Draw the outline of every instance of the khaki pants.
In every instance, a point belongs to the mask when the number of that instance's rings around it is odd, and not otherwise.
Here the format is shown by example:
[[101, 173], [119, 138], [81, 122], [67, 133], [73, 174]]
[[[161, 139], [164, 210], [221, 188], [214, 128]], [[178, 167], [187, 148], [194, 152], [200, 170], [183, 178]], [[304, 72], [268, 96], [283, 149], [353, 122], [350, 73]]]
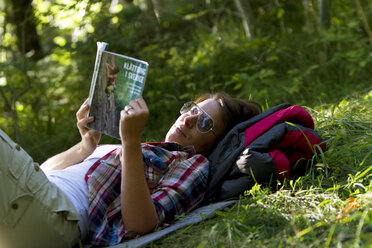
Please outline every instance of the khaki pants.
[[71, 247], [77, 243], [80, 237], [77, 223], [78, 219], [75, 208], [67, 197], [61, 190], [48, 180], [40, 168], [20, 146], [16, 144], [0, 129], [0, 248], [16, 248]]

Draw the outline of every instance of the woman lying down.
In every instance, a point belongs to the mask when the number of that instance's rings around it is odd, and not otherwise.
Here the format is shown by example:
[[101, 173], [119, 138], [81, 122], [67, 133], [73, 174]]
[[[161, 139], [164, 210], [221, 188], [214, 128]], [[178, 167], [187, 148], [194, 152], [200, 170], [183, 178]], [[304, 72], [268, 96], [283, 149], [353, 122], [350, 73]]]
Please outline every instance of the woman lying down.
[[86, 100], [77, 112], [77, 126], [81, 135], [81, 141], [69, 149], [50, 158], [39, 167], [25, 151], [11, 140], [1, 129], [0, 132], [0, 247], [72, 247], [81, 241], [98, 246], [108, 246], [118, 244], [125, 238], [130, 238], [151, 232], [174, 220], [177, 215], [188, 212], [203, 200], [208, 181], [209, 163], [205, 156], [226, 133], [236, 124], [260, 113], [262, 108], [255, 102], [233, 98], [224, 93], [205, 95], [192, 102], [185, 103], [180, 110], [180, 115], [168, 132], [163, 143], [141, 143], [142, 132], [149, 116], [149, 111], [144, 98], [133, 100], [121, 111], [120, 128], [121, 145], [98, 145], [102, 134], [87, 128], [87, 124], [94, 121], [94, 117], [86, 117], [89, 106]]

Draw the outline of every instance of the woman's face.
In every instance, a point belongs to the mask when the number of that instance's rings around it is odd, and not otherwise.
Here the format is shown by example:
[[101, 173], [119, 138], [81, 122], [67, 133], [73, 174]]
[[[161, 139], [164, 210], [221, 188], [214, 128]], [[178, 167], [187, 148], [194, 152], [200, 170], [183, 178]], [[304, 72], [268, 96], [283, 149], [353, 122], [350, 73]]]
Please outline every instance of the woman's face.
[[166, 142], [175, 142], [181, 145], [186, 146], [194, 146], [196, 152], [201, 153], [205, 152], [212, 148], [219, 137], [223, 134], [225, 126], [223, 119], [221, 108], [219, 104], [216, 100], [212, 99], [208, 99], [196, 104], [211, 117], [214, 123], [213, 130], [205, 133], [200, 132], [197, 127], [197, 122], [199, 114], [191, 114], [190, 112], [180, 115], [176, 121], [172, 126], [168, 132], [165, 139]]

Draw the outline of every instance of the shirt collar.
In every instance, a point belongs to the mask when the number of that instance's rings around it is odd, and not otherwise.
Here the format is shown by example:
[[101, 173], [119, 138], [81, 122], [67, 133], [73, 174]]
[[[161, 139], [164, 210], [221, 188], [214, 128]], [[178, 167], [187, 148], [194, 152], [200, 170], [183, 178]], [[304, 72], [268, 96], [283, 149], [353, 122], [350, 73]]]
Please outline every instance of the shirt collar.
[[193, 155], [197, 153], [196, 152], [193, 146], [183, 146], [177, 143], [173, 142], [148, 142], [145, 144], [160, 147], [166, 149], [170, 151], [178, 151], [187, 152]]

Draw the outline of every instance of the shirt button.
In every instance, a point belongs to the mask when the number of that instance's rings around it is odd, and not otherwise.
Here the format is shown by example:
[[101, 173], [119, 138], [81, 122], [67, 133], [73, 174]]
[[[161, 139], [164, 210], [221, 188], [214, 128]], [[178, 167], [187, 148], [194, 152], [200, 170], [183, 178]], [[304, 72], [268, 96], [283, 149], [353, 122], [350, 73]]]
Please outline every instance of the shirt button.
[[21, 149], [22, 148], [18, 145], [16, 145], [15, 149], [16, 147], [16, 150], [20, 151]]
[[39, 171], [40, 169], [41, 168], [37, 165], [34, 165], [34, 167], [35, 171]]
[[18, 209], [19, 205], [17, 203], [13, 203], [11, 206], [11, 208], [15, 210]]

